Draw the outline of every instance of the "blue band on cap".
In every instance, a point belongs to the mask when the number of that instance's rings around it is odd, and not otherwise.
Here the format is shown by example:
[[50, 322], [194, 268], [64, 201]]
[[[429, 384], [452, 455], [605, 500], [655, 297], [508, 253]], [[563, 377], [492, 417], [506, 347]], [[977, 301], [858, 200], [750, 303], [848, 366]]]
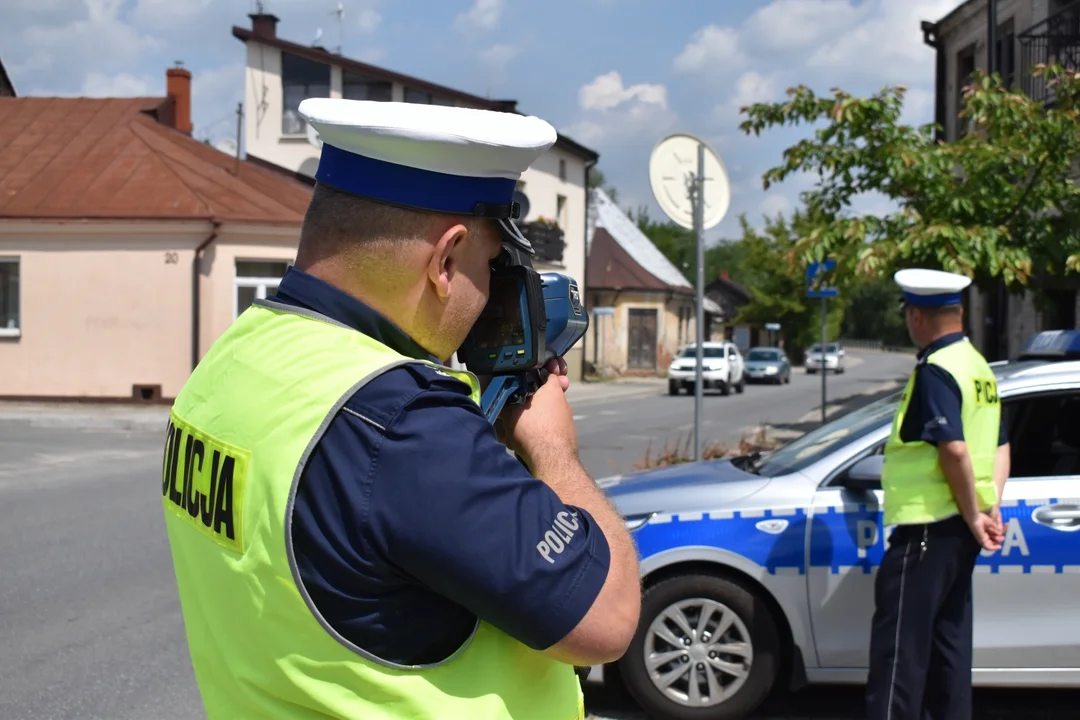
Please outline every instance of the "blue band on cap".
[[318, 168], [315, 177], [320, 182], [344, 192], [393, 204], [455, 215], [471, 215], [477, 203], [500, 205], [512, 203], [516, 184], [515, 179], [466, 177], [419, 169], [382, 161], [352, 153], [324, 143]]
[[943, 306], [955, 304], [962, 304], [962, 293], [959, 292], [928, 295], [919, 295], [905, 291], [902, 294], [904, 302], [912, 306], [925, 307]]

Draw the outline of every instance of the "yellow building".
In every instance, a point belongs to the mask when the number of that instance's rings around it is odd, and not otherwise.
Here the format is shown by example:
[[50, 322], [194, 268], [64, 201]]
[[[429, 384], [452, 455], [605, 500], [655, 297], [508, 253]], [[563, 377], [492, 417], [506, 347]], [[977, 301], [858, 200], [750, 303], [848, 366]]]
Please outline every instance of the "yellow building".
[[[586, 365], [596, 373], [604, 375], [652, 375], [665, 370], [682, 347], [695, 340], [695, 290], [683, 275], [655, 246], [637, 226], [601, 189], [591, 190], [586, 265], [586, 305], [592, 315], [587, 347]], [[722, 338], [724, 330], [715, 323], [723, 318], [720, 306], [706, 296], [704, 304], [706, 339]]]

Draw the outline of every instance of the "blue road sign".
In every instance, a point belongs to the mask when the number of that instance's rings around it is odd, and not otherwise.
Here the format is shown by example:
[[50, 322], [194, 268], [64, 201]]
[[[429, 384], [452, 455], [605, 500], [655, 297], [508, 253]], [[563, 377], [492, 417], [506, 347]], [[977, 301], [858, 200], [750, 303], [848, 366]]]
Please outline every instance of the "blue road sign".
[[806, 276], [808, 288], [807, 296], [813, 298], [829, 298], [838, 296], [838, 289], [834, 287], [825, 287], [815, 288], [814, 283], [815, 277], [820, 273], [827, 273], [833, 270], [836, 264], [836, 260], [827, 260], [821, 263], [815, 262], [808, 265], [806, 272]]
[[615, 315], [615, 308], [608, 306], [601, 307], [595, 307], [591, 310], [594, 316], [611, 316]]
[[768, 331], [778, 331], [781, 329], [781, 325], [778, 323], [766, 323], [764, 327]]

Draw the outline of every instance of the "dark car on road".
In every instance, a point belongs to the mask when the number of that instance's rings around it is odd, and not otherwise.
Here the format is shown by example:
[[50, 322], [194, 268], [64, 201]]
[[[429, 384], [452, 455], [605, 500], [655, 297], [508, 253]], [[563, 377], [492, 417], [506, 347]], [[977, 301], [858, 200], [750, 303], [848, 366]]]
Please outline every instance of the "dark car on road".
[[775, 347], [758, 347], [750, 349], [745, 358], [745, 378], [748, 383], [758, 383], [785, 384], [790, 382], [791, 374], [791, 364], [783, 350]]

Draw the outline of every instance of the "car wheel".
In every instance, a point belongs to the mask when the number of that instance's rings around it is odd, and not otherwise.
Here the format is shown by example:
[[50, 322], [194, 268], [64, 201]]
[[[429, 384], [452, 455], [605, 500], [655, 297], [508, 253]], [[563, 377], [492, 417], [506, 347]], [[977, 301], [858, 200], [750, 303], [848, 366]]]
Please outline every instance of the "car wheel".
[[747, 717], [769, 696], [780, 669], [780, 644], [776, 625], [764, 601], [737, 583], [708, 575], [687, 575], [665, 580], [644, 591], [639, 629], [623, 658], [617, 662], [627, 690], [647, 713], [673, 720], [735, 720]]
[[791, 375], [790, 371], [788, 371], [783, 380], [784, 384], [789, 384], [791, 380]]
[[678, 395], [680, 391], [678, 383], [669, 380], [668, 387], [668, 394], [672, 396]]
[[728, 396], [731, 392], [731, 385], [728, 379], [718, 381], [718, 387], [721, 395]]
[[737, 393], [741, 394], [744, 392], [746, 383], [745, 376], [739, 378], [739, 381], [735, 387]]
[[812, 368], [808, 367], [805, 369], [806, 374], [815, 374], [816, 370]]

